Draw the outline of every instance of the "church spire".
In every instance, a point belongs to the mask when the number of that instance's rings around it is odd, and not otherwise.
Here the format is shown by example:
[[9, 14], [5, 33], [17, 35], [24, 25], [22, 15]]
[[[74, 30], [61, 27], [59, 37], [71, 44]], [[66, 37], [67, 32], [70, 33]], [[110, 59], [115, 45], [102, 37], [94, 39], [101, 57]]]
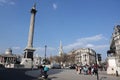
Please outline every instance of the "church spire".
[[60, 42], [59, 52], [59, 56], [62, 56], [64, 52], [63, 53], [63, 48], [61, 40]]

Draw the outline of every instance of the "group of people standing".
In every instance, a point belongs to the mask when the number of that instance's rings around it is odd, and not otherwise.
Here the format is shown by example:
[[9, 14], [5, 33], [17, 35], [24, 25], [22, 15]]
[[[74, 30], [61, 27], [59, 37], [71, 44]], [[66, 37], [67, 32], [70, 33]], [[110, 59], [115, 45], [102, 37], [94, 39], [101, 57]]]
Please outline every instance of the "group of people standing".
[[76, 70], [77, 74], [79, 74], [83, 73], [85, 75], [97, 75], [98, 71], [98, 70], [96, 66], [87, 66], [89, 65], [81, 66], [77, 66], [76, 64]]

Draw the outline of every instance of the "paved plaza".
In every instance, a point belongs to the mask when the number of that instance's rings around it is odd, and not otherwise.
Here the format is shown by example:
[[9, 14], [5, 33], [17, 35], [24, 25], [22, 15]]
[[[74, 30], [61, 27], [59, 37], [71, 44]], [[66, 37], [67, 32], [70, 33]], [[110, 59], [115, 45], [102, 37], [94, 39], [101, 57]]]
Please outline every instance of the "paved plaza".
[[22, 69], [8, 68], [0, 68], [0, 80], [32, 80], [36, 79], [36, 77], [32, 77], [32, 76], [25, 75], [25, 72], [32, 70], [30, 69]]
[[[97, 77], [95, 75], [91, 75], [77, 74], [75, 70], [73, 69], [51, 69], [51, 71], [50, 69], [48, 73], [49, 75], [49, 79], [52, 80], [97, 80]], [[99, 79], [104, 80], [120, 80], [120, 76], [118, 77], [117, 77], [114, 75], [107, 75], [105, 71], [99, 71]], [[33, 77], [39, 77], [40, 72], [38, 71], [40, 70], [35, 70], [31, 71], [27, 71], [26, 74]], [[102, 78], [104, 79], [101, 79]]]

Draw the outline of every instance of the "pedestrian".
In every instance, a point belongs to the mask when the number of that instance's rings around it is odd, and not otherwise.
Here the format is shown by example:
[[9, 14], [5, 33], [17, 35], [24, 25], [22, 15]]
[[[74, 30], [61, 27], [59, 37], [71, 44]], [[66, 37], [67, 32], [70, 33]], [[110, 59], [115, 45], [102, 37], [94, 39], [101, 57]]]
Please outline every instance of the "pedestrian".
[[44, 68], [41, 64], [39, 67], [40, 71], [40, 76], [41, 78], [44, 74]]
[[47, 71], [48, 73], [49, 69], [47, 66], [44, 66], [44, 78], [46, 79], [48, 76]]
[[76, 70], [77, 74], [80, 74], [80, 66], [77, 66], [76, 64]]
[[88, 73], [88, 69], [85, 65], [83, 69], [84, 69], [84, 75], [87, 75]]
[[92, 67], [91, 72], [93, 76], [94, 74], [94, 67]]
[[78, 66], [76, 64], [75, 69], [77, 73], [78, 71]]
[[116, 69], [116, 75], [118, 78], [118, 71]]
[[94, 69], [95, 76], [96, 75], [98, 74], [98, 70], [96, 66]]
[[78, 68], [77, 74], [80, 74], [80, 66], [76, 67]]
[[80, 66], [80, 75], [82, 71], [82, 66]]
[[88, 74], [91, 75], [91, 66], [89, 66], [88, 69]]

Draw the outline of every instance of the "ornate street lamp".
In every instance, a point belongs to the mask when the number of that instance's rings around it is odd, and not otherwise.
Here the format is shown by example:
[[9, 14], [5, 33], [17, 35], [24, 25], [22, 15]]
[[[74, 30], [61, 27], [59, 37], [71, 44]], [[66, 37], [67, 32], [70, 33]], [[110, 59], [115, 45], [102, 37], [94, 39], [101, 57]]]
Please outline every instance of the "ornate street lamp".
[[45, 45], [45, 60], [46, 58], [46, 51], [47, 45]]
[[46, 63], [46, 51], [47, 45], [45, 45], [45, 52], [44, 56], [45, 58], [43, 62], [44, 62], [45, 65]]
[[47, 45], [45, 45], [45, 61], [46, 59], [46, 51]]

